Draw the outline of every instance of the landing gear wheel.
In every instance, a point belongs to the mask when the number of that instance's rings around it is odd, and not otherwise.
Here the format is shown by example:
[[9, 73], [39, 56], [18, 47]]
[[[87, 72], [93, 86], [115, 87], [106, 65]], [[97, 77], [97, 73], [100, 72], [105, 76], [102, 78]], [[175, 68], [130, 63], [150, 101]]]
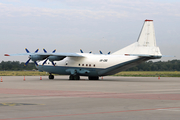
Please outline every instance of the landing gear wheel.
[[74, 76], [74, 80], [80, 80], [80, 76], [76, 75]]
[[49, 78], [50, 79], [54, 79], [54, 75], [51, 75], [50, 73]]
[[89, 78], [88, 76], [89, 80], [99, 80], [99, 76], [89, 76]]
[[69, 78], [69, 80], [80, 80], [80, 76], [78, 75], [70, 75]]
[[74, 76], [72, 75], [70, 75], [69, 78], [69, 80], [74, 80]]

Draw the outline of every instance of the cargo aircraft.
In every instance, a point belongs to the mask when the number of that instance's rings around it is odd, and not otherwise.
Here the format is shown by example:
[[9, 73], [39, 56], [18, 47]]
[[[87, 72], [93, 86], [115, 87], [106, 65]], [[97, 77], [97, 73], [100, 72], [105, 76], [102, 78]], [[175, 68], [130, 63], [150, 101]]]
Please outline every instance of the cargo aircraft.
[[36, 68], [40, 71], [44, 71], [49, 73], [49, 79], [54, 79], [54, 75], [52, 74], [69, 75], [69, 80], [79, 80], [81, 75], [82, 76], [88, 76], [89, 80], [98, 80], [100, 76], [103, 76], [112, 75], [125, 70], [129, 68], [134, 66], [151, 59], [159, 59], [163, 56], [162, 55], [159, 48], [156, 44], [155, 32], [154, 29], [153, 20], [145, 20], [140, 34], [138, 40], [134, 43], [130, 45], [111, 54], [110, 53], [106, 54], [102, 54], [101, 50], [99, 54], [87, 53], [83, 53], [82, 49], [81, 51], [80, 49], [80, 53], [56, 53], [56, 49], [52, 53], [48, 53], [45, 49], [43, 49], [44, 53], [38, 53], [38, 48], [34, 53], [30, 53], [28, 49], [25, 49], [27, 53], [17, 54], [5, 54], [5, 56], [14, 56], [29, 55], [29, 60], [24, 64], [27, 65], [31, 59], [35, 64]]

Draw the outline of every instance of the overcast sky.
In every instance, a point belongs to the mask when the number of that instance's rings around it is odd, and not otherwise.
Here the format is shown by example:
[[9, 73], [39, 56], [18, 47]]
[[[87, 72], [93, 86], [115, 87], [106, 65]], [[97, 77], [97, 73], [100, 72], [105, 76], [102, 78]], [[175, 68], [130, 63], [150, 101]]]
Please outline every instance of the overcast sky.
[[98, 53], [101, 49], [103, 53], [114, 52], [132, 43], [136, 42], [145, 19], [150, 19], [154, 20], [155, 31], [157, 43], [163, 55], [175, 55], [177, 58], [162, 58], [161, 60], [165, 60], [180, 59], [180, 4], [180, 0], [0, 0], [0, 61], [5, 60], [26, 62], [29, 56], [21, 57], [4, 57], [4, 53], [25, 53], [25, 48], [28, 48], [33, 53], [38, 47], [41, 53], [43, 48], [50, 52], [57, 48], [57, 52], [79, 52], [79, 48], [86, 52], [93, 51], [93, 53]]

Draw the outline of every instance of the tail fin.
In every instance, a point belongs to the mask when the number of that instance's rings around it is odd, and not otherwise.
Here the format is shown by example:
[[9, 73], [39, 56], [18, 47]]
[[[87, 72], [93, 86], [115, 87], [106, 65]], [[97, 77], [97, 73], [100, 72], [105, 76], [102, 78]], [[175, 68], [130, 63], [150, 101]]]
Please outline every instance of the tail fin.
[[134, 43], [112, 54], [115, 55], [120, 55], [127, 54], [131, 55], [130, 54], [139, 56], [143, 55], [141, 56], [162, 56], [162, 55], [160, 51], [159, 47], [156, 46], [156, 42], [155, 33], [154, 29], [153, 20], [145, 20], [145, 21], [140, 34], [137, 42]]
[[142, 46], [156, 46], [156, 42], [155, 33], [154, 29], [153, 20], [145, 20], [144, 24], [139, 37], [138, 40], [139, 45]]

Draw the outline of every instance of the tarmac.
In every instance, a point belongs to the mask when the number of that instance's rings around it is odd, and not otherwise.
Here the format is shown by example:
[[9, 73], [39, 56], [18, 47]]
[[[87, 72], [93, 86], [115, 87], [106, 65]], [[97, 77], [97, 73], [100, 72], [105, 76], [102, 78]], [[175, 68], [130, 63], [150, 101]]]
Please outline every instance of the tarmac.
[[155, 77], [119, 77], [109, 76], [101, 78], [98, 81], [88, 80], [87, 77], [81, 77], [81, 80], [78, 81], [68, 80], [69, 76], [55, 76], [55, 80], [49, 80], [47, 76], [43, 76], [41, 81], [39, 76], [25, 76], [25, 81], [23, 76], [2, 76], [2, 82], [0, 82], [0, 120], [69, 120], [180, 120], [180, 78], [169, 78], [163, 77], [159, 79]]

